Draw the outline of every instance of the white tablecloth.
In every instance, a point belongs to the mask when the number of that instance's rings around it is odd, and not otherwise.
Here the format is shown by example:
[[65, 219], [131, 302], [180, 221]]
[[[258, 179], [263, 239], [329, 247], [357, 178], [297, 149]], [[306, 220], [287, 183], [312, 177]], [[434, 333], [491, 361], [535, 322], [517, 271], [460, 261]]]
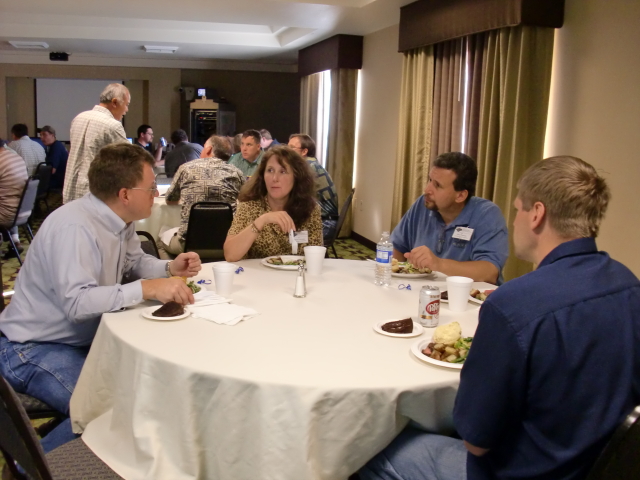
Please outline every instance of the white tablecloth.
[[180, 226], [180, 221], [181, 205], [167, 205], [164, 197], [155, 197], [150, 217], [146, 219], [138, 220], [135, 222], [137, 231], [142, 230], [149, 232], [157, 242], [162, 227], [172, 228]]
[[[389, 288], [374, 287], [372, 264], [366, 261], [326, 260], [322, 277], [307, 276], [307, 298], [292, 297], [297, 272], [272, 270], [253, 260], [238, 262], [246, 271], [236, 276], [232, 296], [235, 303], [258, 310], [260, 315], [230, 327], [191, 317], [177, 322], [154, 322], [140, 317], [140, 308], [104, 315], [71, 401], [72, 420], [90, 448], [116, 472], [128, 479], [304, 480], [309, 479], [345, 479], [390, 442], [411, 418], [431, 431], [446, 431], [452, 427], [451, 412], [459, 380], [459, 371], [424, 363], [410, 354], [410, 346], [419, 339], [432, 336], [430, 329], [417, 338], [392, 338], [373, 332], [373, 324], [382, 320], [403, 318], [417, 313], [419, 288], [426, 283], [444, 285], [444, 281], [409, 280], [413, 290], [397, 290], [397, 278]], [[440, 322], [460, 321], [464, 335], [472, 335], [477, 325], [478, 306], [470, 304], [466, 313], [454, 314], [442, 305]], [[203, 266], [202, 277], [212, 278], [211, 264]]]

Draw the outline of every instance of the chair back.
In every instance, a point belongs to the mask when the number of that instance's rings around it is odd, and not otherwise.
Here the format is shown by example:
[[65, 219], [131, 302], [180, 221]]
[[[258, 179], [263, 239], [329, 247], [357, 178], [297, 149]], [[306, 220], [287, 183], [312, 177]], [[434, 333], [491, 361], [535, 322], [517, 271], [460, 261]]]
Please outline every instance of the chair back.
[[52, 478], [44, 452], [29, 420], [13, 389], [4, 378], [0, 376], [0, 448], [11, 471], [17, 477], [14, 461], [18, 462], [25, 471], [31, 478], [39, 480], [52, 480]]
[[42, 162], [37, 165], [33, 178], [37, 178], [40, 182], [37, 191], [37, 199], [45, 198], [48, 195], [50, 187], [50, 183], [53, 172], [53, 166], [49, 164]]
[[156, 242], [151, 234], [145, 231], [137, 231], [136, 234], [140, 237], [144, 237], [140, 240], [141, 244], [141, 248], [145, 254], [151, 255], [159, 259], [160, 257]]
[[221, 202], [196, 202], [191, 207], [187, 231], [185, 238], [185, 252], [195, 251], [203, 259], [213, 261], [224, 259], [223, 246], [229, 229], [233, 220], [233, 211], [230, 204]]
[[623, 423], [617, 429], [596, 461], [588, 475], [587, 480], [628, 480], [640, 478], [640, 406], [637, 406], [625, 419]]
[[39, 180], [35, 178], [29, 178], [26, 182], [20, 201], [13, 224], [4, 228], [10, 228], [14, 226], [21, 226], [27, 224], [35, 205], [39, 184]]
[[341, 208], [335, 230], [325, 241], [325, 245], [327, 248], [333, 245], [333, 244], [337, 238], [344, 223], [349, 209], [350, 208], [355, 191], [354, 187], [346, 200], [343, 204]]

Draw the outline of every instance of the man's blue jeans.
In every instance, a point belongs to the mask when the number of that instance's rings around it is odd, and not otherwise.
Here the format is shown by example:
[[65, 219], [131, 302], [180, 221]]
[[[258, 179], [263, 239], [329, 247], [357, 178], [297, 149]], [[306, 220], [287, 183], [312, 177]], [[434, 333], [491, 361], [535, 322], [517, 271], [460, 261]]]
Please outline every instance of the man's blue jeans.
[[372, 459], [358, 472], [361, 480], [466, 480], [466, 468], [467, 450], [462, 441], [457, 439], [425, 432], [408, 426], [390, 445]]
[[[41, 400], [62, 413], [69, 415], [69, 402], [90, 347], [76, 347], [63, 344], [51, 343], [30, 342], [22, 343], [12, 342], [3, 336], [0, 340], [0, 373], [17, 392], [27, 394]], [[77, 437], [71, 430], [70, 420], [66, 419], [41, 441], [45, 453]]]

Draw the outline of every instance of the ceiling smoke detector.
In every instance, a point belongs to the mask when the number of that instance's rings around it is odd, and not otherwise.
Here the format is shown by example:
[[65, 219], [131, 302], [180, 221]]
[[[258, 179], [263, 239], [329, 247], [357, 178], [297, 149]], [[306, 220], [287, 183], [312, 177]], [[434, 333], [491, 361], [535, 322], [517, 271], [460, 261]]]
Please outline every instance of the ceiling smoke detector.
[[37, 41], [8, 41], [12, 46], [19, 49], [48, 49], [49, 45], [45, 42]]
[[179, 48], [180, 47], [170, 46], [150, 46], [144, 45], [143, 47], [147, 53], [153, 53], [172, 54], [176, 52]]

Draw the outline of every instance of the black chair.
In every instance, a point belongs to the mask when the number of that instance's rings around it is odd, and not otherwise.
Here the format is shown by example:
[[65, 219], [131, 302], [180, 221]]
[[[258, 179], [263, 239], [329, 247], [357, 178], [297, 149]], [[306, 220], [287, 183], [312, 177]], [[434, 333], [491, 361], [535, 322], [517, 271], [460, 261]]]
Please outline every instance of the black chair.
[[336, 226], [335, 230], [328, 237], [325, 241], [325, 245], [327, 248], [327, 257], [328, 259], [329, 249], [330, 247], [333, 251], [334, 257], [339, 258], [335, 248], [334, 243], [338, 236], [343, 225], [352, 202], [353, 197], [355, 192], [355, 188], [353, 188], [350, 194], [342, 206]]
[[233, 220], [233, 211], [230, 204], [221, 202], [196, 202], [191, 207], [187, 231], [185, 238], [185, 252], [195, 251], [205, 261], [218, 261], [224, 259], [224, 255], [223, 246], [229, 229]]
[[[90, 478], [95, 479], [117, 479], [121, 478], [88, 449], [81, 439], [77, 439], [62, 446], [45, 455], [28, 418], [14, 391], [4, 378], [0, 376], [0, 449], [7, 463], [8, 468], [15, 479], [23, 479], [30, 478], [40, 480], [65, 479], [69, 480]], [[19, 463], [26, 473], [28, 477], [18, 471], [14, 462]]]
[[16, 213], [13, 223], [9, 225], [4, 225], [0, 226], [3, 232], [6, 232], [8, 238], [12, 249], [15, 253], [19, 261], [20, 265], [22, 265], [22, 260], [14, 241], [11, 237], [9, 230], [15, 226], [19, 227], [23, 226], [27, 229], [30, 239], [33, 240], [33, 234], [30, 226], [28, 222], [34, 208], [39, 184], [39, 180], [34, 178], [29, 178], [26, 182]]
[[640, 478], [640, 406], [638, 406], [627, 416], [622, 424], [617, 429], [596, 461], [588, 475], [587, 480], [634, 480]]
[[145, 231], [135, 231], [138, 236], [144, 237], [145, 240], [141, 239], [141, 247], [144, 253], [160, 258], [159, 249], [158, 251], [157, 245], [152, 235]]
[[33, 177], [40, 181], [37, 192], [36, 201], [36, 205], [42, 201], [45, 205], [48, 213], [49, 209], [47, 198], [49, 194], [51, 178], [53, 173], [53, 166], [49, 164], [43, 163], [38, 164], [35, 171]]

